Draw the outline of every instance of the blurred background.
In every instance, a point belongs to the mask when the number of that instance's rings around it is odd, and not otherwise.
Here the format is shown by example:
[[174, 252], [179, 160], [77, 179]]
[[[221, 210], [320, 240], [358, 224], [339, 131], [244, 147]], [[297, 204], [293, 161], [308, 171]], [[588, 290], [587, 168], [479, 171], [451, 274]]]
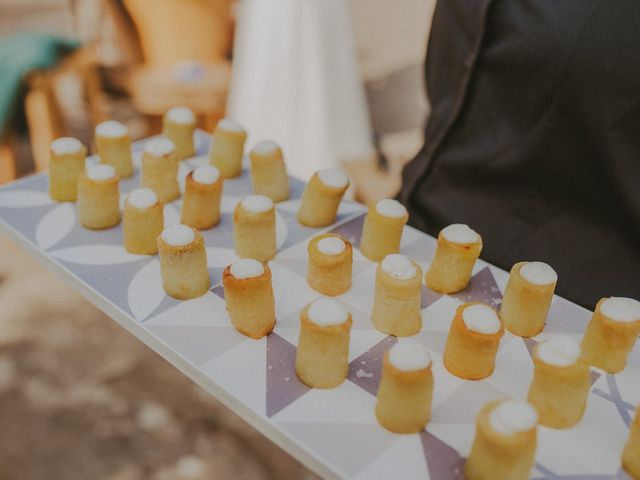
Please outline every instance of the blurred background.
[[[424, 94], [423, 63], [434, 0], [73, 0], [0, 0], [0, 184], [47, 168], [49, 144], [56, 136], [76, 136], [91, 148], [94, 126], [110, 118], [127, 124], [135, 140], [159, 133], [161, 116], [169, 107], [185, 105], [197, 112], [200, 127], [210, 132], [225, 114], [243, 123], [249, 132], [248, 146], [266, 137], [281, 143], [291, 172], [305, 178], [320, 167], [342, 166], [352, 179], [355, 197], [366, 203], [394, 194], [399, 187], [401, 167], [419, 150], [428, 107]], [[0, 236], [0, 479], [183, 479], [234, 478], [242, 479], [315, 478], [310, 472], [213, 399], [5, 239]]]

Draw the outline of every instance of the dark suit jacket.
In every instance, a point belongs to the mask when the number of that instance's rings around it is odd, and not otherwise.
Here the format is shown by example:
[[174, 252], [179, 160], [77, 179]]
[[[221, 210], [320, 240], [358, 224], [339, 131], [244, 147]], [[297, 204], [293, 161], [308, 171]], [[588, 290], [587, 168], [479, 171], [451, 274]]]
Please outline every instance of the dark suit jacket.
[[449, 223], [467, 223], [483, 235], [484, 247], [481, 257], [508, 270], [516, 261], [535, 260], [548, 262], [559, 274], [557, 293], [592, 309], [602, 296], [628, 296], [640, 299], [640, 0], [438, 0], [426, 59], [426, 83], [432, 111], [426, 130], [424, 148], [405, 168], [400, 199], [408, 207], [413, 225], [433, 235]]

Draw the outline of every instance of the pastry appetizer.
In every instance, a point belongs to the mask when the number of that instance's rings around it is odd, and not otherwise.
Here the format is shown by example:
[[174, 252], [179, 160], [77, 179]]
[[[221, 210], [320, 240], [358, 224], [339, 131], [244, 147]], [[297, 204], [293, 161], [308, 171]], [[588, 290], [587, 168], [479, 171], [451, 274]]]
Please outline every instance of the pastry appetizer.
[[478, 302], [469, 302], [458, 307], [450, 327], [443, 359], [445, 367], [455, 376], [470, 380], [478, 380], [488, 377], [493, 373], [495, 366], [495, 359], [501, 338], [505, 332], [495, 311], [488, 305]]
[[163, 117], [163, 126], [162, 135], [174, 142], [177, 159], [182, 160], [194, 156], [195, 152], [194, 141], [194, 133], [196, 126], [196, 118], [192, 110], [186, 107], [174, 107], [167, 111]]
[[163, 287], [167, 294], [175, 298], [183, 300], [199, 297], [208, 291], [210, 284], [204, 240], [200, 232], [186, 225], [178, 224], [166, 228], [157, 239]]
[[56, 201], [63, 202], [71, 202], [76, 201], [77, 195], [77, 189], [78, 177], [85, 169], [86, 148], [79, 140], [69, 137], [63, 137], [55, 140], [51, 143], [50, 151], [49, 174], [49, 193], [51, 198]]
[[640, 302], [631, 298], [619, 297], [602, 298], [598, 303], [585, 332], [581, 346], [584, 361], [591, 365], [611, 373], [617, 373], [625, 369], [627, 358], [637, 339], [640, 334]]
[[390, 254], [385, 257], [376, 270], [375, 294], [372, 315], [372, 322], [376, 329], [384, 333], [401, 337], [410, 336], [419, 332], [422, 327], [421, 304], [422, 271], [419, 265], [400, 254]]
[[219, 122], [214, 132], [212, 145], [210, 151], [210, 163], [218, 168], [224, 178], [231, 178], [239, 176], [242, 171], [242, 162], [244, 150], [244, 145], [247, 135], [246, 131], [236, 122], [228, 117]]
[[392, 199], [384, 199], [369, 207], [368, 212], [365, 218], [362, 233], [360, 249], [365, 256], [372, 261], [377, 262], [381, 261], [386, 255], [399, 252], [402, 233], [405, 225], [408, 220], [408, 213], [405, 207], [397, 201]]
[[119, 205], [119, 179], [113, 167], [109, 165], [99, 164], [87, 168], [85, 172], [81, 173], [78, 179], [77, 213], [80, 224], [85, 228], [98, 230], [112, 227], [118, 224], [121, 220]]
[[268, 266], [254, 259], [240, 259], [224, 269], [223, 276], [224, 294], [228, 312], [233, 325], [242, 334], [255, 339], [259, 339], [269, 334], [272, 330], [276, 322], [275, 309], [271, 272]]
[[567, 336], [555, 336], [550, 339], [540, 343], [535, 347], [533, 355], [534, 369], [534, 377], [528, 393], [528, 401], [537, 409], [540, 424], [553, 428], [569, 428], [578, 423], [582, 417], [586, 407], [587, 399], [591, 383], [591, 379], [588, 365], [580, 361], [580, 346]]
[[636, 412], [635, 419], [631, 424], [629, 428], [629, 436], [623, 452], [622, 459], [623, 469], [633, 478], [640, 479], [640, 408], [639, 406]]
[[297, 215], [298, 220], [302, 225], [315, 228], [324, 227], [332, 224], [335, 220], [340, 202], [346, 191], [349, 185], [349, 179], [343, 171], [336, 169], [326, 169], [316, 172], [306, 186], [302, 195], [301, 203]]
[[295, 365], [297, 374], [301, 381], [310, 387], [321, 388], [333, 388], [339, 385], [346, 379], [348, 372], [348, 358], [350, 331], [352, 323], [351, 314], [343, 308], [341, 304], [331, 299], [320, 298], [303, 309], [300, 316], [300, 331]]
[[415, 343], [407, 341], [401, 341], [393, 346], [384, 356], [382, 374], [376, 402], [375, 411], [378, 422], [385, 428], [396, 433], [417, 433], [425, 427], [430, 417], [433, 392], [433, 375], [431, 369], [431, 359], [427, 350], [423, 347]]
[[535, 408], [526, 402], [511, 400], [496, 400], [489, 403], [482, 408], [476, 419], [476, 433], [469, 456], [466, 462], [464, 470], [465, 479], [473, 480], [523, 480], [528, 479], [534, 460], [537, 443], [537, 414]]
[[132, 160], [131, 141], [128, 128], [120, 122], [110, 120], [98, 124], [95, 129], [95, 138], [97, 153], [101, 163], [113, 166], [120, 178], [127, 178], [133, 175], [134, 171]]
[[289, 183], [286, 168], [283, 157], [282, 151], [276, 143], [271, 141], [261, 141], [250, 151], [249, 156], [251, 163], [251, 175], [254, 194], [258, 194], [263, 195], [271, 199], [275, 202], [283, 201], [289, 199]]
[[314, 237], [308, 244], [308, 255], [309, 261], [308, 265], [307, 280], [310, 287], [324, 295], [333, 296], [345, 293], [351, 288], [352, 274], [352, 247], [350, 243], [338, 235], [324, 234]]
[[458, 292], [466, 288], [470, 280], [473, 267], [480, 254], [482, 247], [482, 240], [479, 234], [464, 224], [453, 224], [446, 227], [439, 233], [436, 251], [426, 275], [425, 280], [427, 287], [440, 293], [446, 294]]
[[499, 313], [506, 329], [513, 334], [523, 337], [531, 337], [540, 333], [543, 329], [554, 293], [557, 280], [557, 273], [548, 264], [541, 262], [519, 262], [512, 267]]
[[218, 224], [220, 219], [220, 206], [222, 194], [223, 180], [217, 168], [211, 165], [205, 165], [197, 168], [188, 174], [186, 178], [184, 195], [183, 199], [181, 217], [181, 222], [185, 224], [201, 230], [210, 228]]
[[234, 228], [233, 235], [236, 254], [242, 258], [252, 258], [264, 262], [272, 259], [276, 253], [275, 208], [272, 200], [262, 195], [253, 195], [245, 198], [236, 205], [234, 212]]
[[142, 160], [141, 187], [152, 188], [157, 195], [160, 202], [165, 203], [172, 201], [180, 196], [180, 192], [177, 177], [179, 162], [176, 156], [173, 142], [165, 137], [154, 137], [145, 144]]
[[125, 249], [129, 252], [135, 254], [142, 254], [153, 255], [158, 252], [157, 239], [162, 232], [164, 228], [163, 206], [158, 201], [157, 196], [153, 190], [146, 188], [140, 188], [134, 190], [128, 195], [124, 206], [123, 227]]

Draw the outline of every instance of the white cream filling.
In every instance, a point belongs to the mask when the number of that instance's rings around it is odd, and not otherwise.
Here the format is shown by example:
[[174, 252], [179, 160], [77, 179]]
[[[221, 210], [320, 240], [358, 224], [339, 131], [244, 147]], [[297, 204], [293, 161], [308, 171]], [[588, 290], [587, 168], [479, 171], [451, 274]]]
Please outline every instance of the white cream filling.
[[391, 365], [397, 369], [405, 372], [420, 370], [426, 368], [431, 365], [431, 359], [428, 350], [422, 346], [411, 341], [404, 340], [400, 340], [390, 348], [388, 358]]
[[230, 118], [225, 118], [220, 120], [216, 128], [220, 128], [223, 130], [234, 132], [244, 132], [245, 130], [239, 123], [234, 120]]
[[463, 309], [462, 316], [462, 320], [467, 328], [478, 333], [490, 335], [498, 332], [501, 327], [501, 323], [495, 311], [487, 305], [479, 304], [474, 304]]
[[489, 414], [489, 422], [492, 428], [499, 433], [508, 436], [521, 432], [530, 430], [536, 426], [538, 420], [538, 416], [534, 407], [530, 404], [524, 401], [506, 400], [495, 407]]
[[273, 201], [269, 198], [265, 196], [261, 195], [250, 195], [252, 196], [245, 197], [242, 201], [242, 205], [243, 209], [249, 212], [254, 213], [260, 213], [268, 211], [273, 208]]
[[193, 172], [192, 179], [198, 183], [208, 185], [214, 184], [218, 179], [220, 175], [219, 169], [212, 165], [203, 165], [196, 168]]
[[150, 208], [158, 203], [158, 199], [156, 193], [152, 189], [148, 188], [139, 188], [134, 190], [128, 195], [127, 200], [130, 205], [136, 208], [143, 209]]
[[108, 180], [112, 178], [116, 175], [115, 169], [111, 165], [105, 164], [100, 164], [87, 167], [86, 172], [87, 177], [93, 180]]
[[163, 241], [172, 246], [185, 246], [191, 244], [195, 239], [195, 231], [190, 227], [183, 224], [176, 224], [164, 229], [161, 235]]
[[561, 367], [566, 367], [575, 364], [581, 356], [581, 349], [579, 344], [570, 338], [562, 335], [558, 335], [550, 338], [549, 340], [541, 342], [536, 349], [537, 357], [543, 362], [550, 365]]
[[83, 145], [78, 139], [70, 137], [62, 137], [55, 140], [51, 143], [51, 150], [54, 154], [59, 155], [78, 153], [82, 149]]
[[344, 323], [348, 320], [348, 313], [340, 303], [332, 299], [321, 298], [314, 301], [310, 306], [308, 310], [308, 316], [311, 321], [317, 325], [322, 326], [340, 325]]
[[239, 279], [243, 279], [252, 278], [260, 276], [264, 273], [264, 267], [262, 263], [254, 259], [241, 259], [231, 264], [230, 268], [230, 272], [235, 278]]
[[540, 286], [552, 284], [557, 281], [557, 274], [551, 266], [543, 262], [527, 262], [521, 267], [519, 272], [522, 278], [531, 284]]
[[326, 255], [337, 255], [342, 253], [347, 248], [345, 243], [342, 239], [333, 236], [329, 236], [321, 239], [317, 243], [317, 247], [320, 252]]
[[381, 267], [384, 272], [400, 280], [406, 280], [414, 278], [417, 271], [415, 266], [406, 256], [399, 254], [389, 254], [381, 261]]
[[278, 149], [279, 147], [277, 143], [269, 140], [262, 140], [255, 145], [252, 150], [255, 153], [261, 155], [266, 155], [272, 153]]
[[112, 120], [108, 120], [97, 125], [95, 129], [95, 134], [102, 137], [120, 137], [128, 135], [128, 128], [123, 124], [117, 121]]
[[174, 152], [175, 146], [173, 142], [169, 139], [165, 137], [160, 136], [151, 139], [147, 141], [144, 147], [145, 152], [160, 157], [164, 156], [169, 155]]
[[600, 306], [600, 312], [608, 318], [614, 321], [622, 323], [631, 323], [640, 320], [640, 302], [634, 299], [623, 297], [609, 297]]
[[441, 232], [444, 238], [449, 241], [454, 243], [461, 244], [468, 244], [475, 243], [479, 241], [479, 237], [478, 233], [473, 230], [465, 224], [453, 224], [444, 228]]
[[399, 202], [393, 199], [384, 199], [379, 201], [376, 205], [376, 211], [381, 215], [392, 218], [397, 218], [404, 217], [407, 213], [406, 208]]
[[192, 110], [186, 107], [174, 107], [167, 111], [167, 119], [172, 122], [179, 124], [195, 124], [196, 120], [194, 113]]
[[348, 186], [349, 181], [347, 176], [342, 170], [336, 169], [325, 169], [317, 172], [318, 177], [322, 183], [329, 187], [342, 189]]

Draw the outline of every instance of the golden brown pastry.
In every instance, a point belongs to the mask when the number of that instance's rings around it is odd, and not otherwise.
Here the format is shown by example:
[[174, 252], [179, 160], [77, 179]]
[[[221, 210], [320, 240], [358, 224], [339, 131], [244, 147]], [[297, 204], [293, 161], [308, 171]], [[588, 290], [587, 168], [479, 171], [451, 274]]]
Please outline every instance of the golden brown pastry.
[[589, 367], [580, 360], [580, 346], [570, 338], [562, 336], [555, 336], [550, 339], [540, 343], [535, 347], [533, 357], [534, 367], [534, 377], [528, 393], [528, 401], [537, 409], [539, 417], [539, 423], [548, 427], [562, 429], [571, 427], [578, 423], [582, 417], [586, 407], [591, 381]]
[[634, 479], [640, 479], [640, 406], [636, 412], [635, 419], [629, 427], [629, 435], [622, 457], [622, 462], [624, 470]]
[[200, 296], [207, 292], [210, 286], [210, 280], [207, 265], [206, 251], [203, 236], [199, 231], [183, 224], [178, 224], [166, 228], [157, 239], [163, 285], [164, 290], [172, 297], [183, 300], [195, 298]]
[[244, 151], [244, 144], [246, 140], [247, 134], [245, 130], [238, 123], [231, 119], [225, 118], [218, 123], [213, 135], [213, 141], [209, 155], [211, 164], [217, 167], [224, 178], [231, 178], [239, 176], [242, 172], [242, 162]]
[[77, 190], [78, 178], [85, 168], [86, 148], [79, 140], [69, 137], [64, 137], [56, 139], [52, 142], [50, 151], [49, 172], [49, 193], [51, 198], [56, 201], [63, 202], [74, 202], [77, 198]]
[[557, 274], [548, 264], [541, 262], [519, 262], [512, 267], [499, 314], [507, 330], [516, 335], [523, 337], [531, 337], [540, 333], [544, 327], [550, 305], [552, 301], [557, 280]]
[[258, 194], [263, 195], [271, 199], [275, 202], [283, 201], [289, 199], [289, 182], [285, 164], [281, 148], [275, 142], [269, 141], [261, 141], [251, 150], [249, 155], [251, 163], [251, 175], [254, 194]]
[[370, 260], [376, 262], [380, 262], [386, 255], [399, 252], [401, 239], [404, 226], [408, 220], [408, 213], [405, 207], [396, 200], [388, 199], [383, 199], [370, 206], [364, 221], [361, 240], [360, 249], [364, 256]]
[[81, 173], [78, 179], [78, 186], [77, 211], [79, 223], [85, 228], [98, 230], [110, 228], [118, 224], [121, 218], [119, 207], [119, 179], [113, 167], [101, 164], [88, 167], [85, 172]]
[[320, 298], [309, 305], [301, 312], [300, 321], [300, 332], [295, 366], [297, 374], [301, 381], [310, 387], [321, 388], [333, 388], [339, 385], [346, 379], [348, 372], [348, 359], [350, 332], [352, 323], [351, 314], [344, 309], [341, 304], [332, 299]]
[[272, 200], [260, 195], [252, 195], [245, 198], [236, 205], [234, 212], [234, 247], [237, 255], [242, 258], [252, 258], [264, 262], [270, 260], [275, 256], [276, 252], [275, 209]]
[[308, 256], [309, 260], [307, 276], [307, 280], [310, 287], [324, 295], [333, 296], [340, 295], [347, 292], [351, 288], [352, 274], [352, 245], [345, 239], [335, 234], [323, 234], [313, 238], [308, 244]]
[[385, 428], [395, 433], [416, 433], [424, 429], [430, 417], [434, 383], [431, 367], [431, 359], [427, 350], [423, 347], [412, 342], [402, 341], [393, 346], [384, 356], [382, 375], [378, 391], [375, 412], [378, 422]]
[[177, 176], [178, 173], [179, 161], [175, 153], [175, 148], [172, 141], [164, 137], [154, 137], [145, 144], [142, 161], [141, 186], [152, 189], [157, 195], [160, 202], [167, 203], [179, 197], [180, 193]]
[[107, 164], [113, 166], [120, 178], [127, 178], [133, 176], [134, 170], [132, 161], [131, 140], [128, 129], [126, 126], [119, 122], [110, 120], [98, 124], [95, 129], [95, 138], [97, 153], [101, 163]]
[[127, 197], [124, 208], [123, 225], [124, 246], [127, 251], [134, 254], [143, 254], [152, 255], [156, 254], [158, 249], [157, 242], [157, 238], [162, 232], [164, 228], [163, 206], [158, 201], [157, 196], [153, 190], [146, 188], [140, 188], [132, 191]]
[[445, 294], [454, 293], [465, 289], [470, 280], [473, 267], [480, 254], [482, 247], [482, 238], [465, 224], [452, 224], [442, 230], [438, 236], [436, 251], [425, 277], [426, 286], [437, 292]]
[[619, 297], [602, 298], [598, 303], [585, 332], [581, 345], [584, 362], [602, 369], [610, 373], [618, 373], [626, 367], [627, 358], [637, 339], [640, 334], [640, 302], [631, 298]]
[[241, 259], [226, 267], [223, 273], [223, 280], [225, 299], [231, 322], [240, 333], [255, 339], [259, 339], [269, 334], [276, 324], [274, 297], [273, 293], [271, 271], [267, 265], [253, 259]]
[[217, 168], [211, 165], [205, 165], [197, 168], [186, 176], [185, 188], [182, 206], [181, 219], [182, 223], [193, 227], [202, 230], [210, 228], [218, 224], [220, 219], [220, 208], [223, 185], [223, 178], [221, 177]]
[[332, 224], [335, 220], [340, 203], [349, 185], [349, 179], [343, 171], [336, 169], [326, 169], [315, 173], [306, 186], [302, 195], [301, 202], [297, 215], [298, 221], [305, 226], [315, 228], [324, 227]]
[[535, 408], [526, 402], [511, 400], [495, 400], [485, 405], [477, 416], [476, 425], [476, 435], [464, 469], [465, 478], [472, 480], [523, 480], [528, 479], [534, 460], [537, 443], [537, 416]]
[[374, 303], [372, 314], [372, 322], [376, 329], [384, 333], [401, 337], [414, 335], [422, 329], [421, 303], [422, 271], [419, 265], [400, 254], [391, 254], [386, 256], [376, 269], [376, 277]]
[[167, 111], [163, 117], [163, 127], [162, 134], [174, 143], [177, 157], [180, 161], [195, 155], [194, 138], [194, 134], [196, 126], [196, 118], [192, 110], [186, 107], [174, 107]]
[[472, 380], [477, 380], [488, 377], [493, 373], [495, 366], [495, 361], [500, 341], [504, 333], [502, 325], [495, 311], [489, 306], [480, 302], [471, 302], [460, 305], [457, 309], [450, 328], [443, 358], [444, 364], [448, 371], [461, 378]]

